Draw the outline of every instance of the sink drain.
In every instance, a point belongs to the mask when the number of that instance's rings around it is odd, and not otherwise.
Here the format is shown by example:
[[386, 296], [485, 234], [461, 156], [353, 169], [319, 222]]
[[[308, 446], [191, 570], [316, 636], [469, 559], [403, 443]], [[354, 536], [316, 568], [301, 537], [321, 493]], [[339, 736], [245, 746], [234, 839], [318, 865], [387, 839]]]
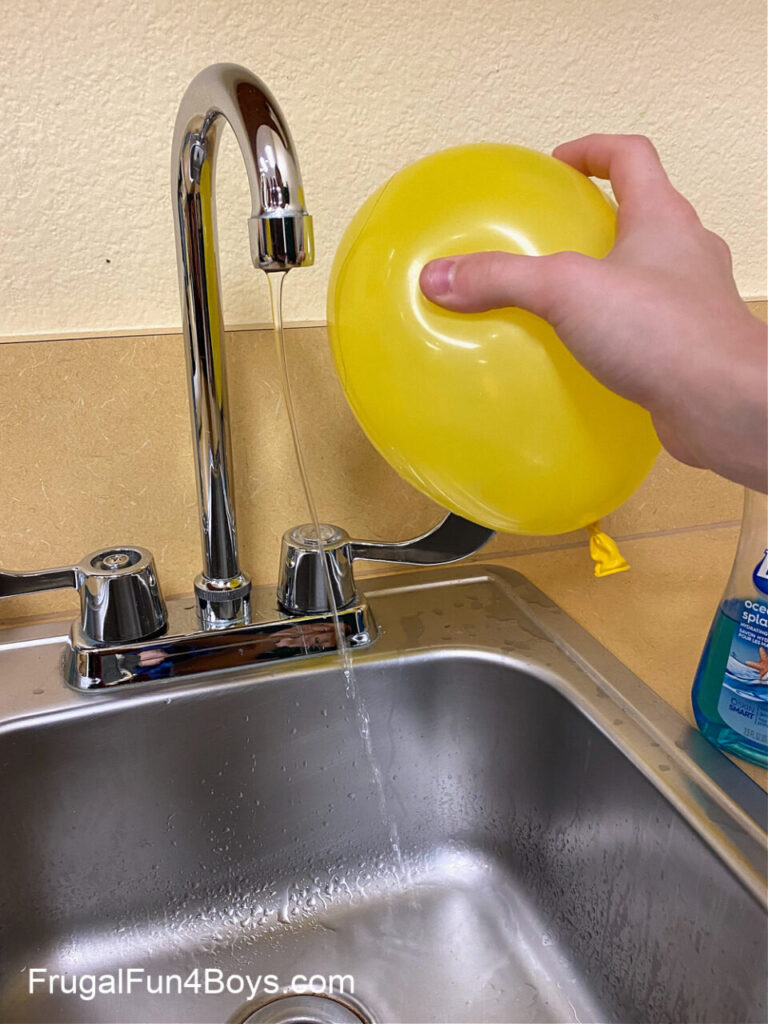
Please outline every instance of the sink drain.
[[372, 1024], [372, 1018], [357, 1004], [345, 999], [319, 994], [285, 994], [277, 997], [253, 1011], [243, 1020], [241, 1024]]

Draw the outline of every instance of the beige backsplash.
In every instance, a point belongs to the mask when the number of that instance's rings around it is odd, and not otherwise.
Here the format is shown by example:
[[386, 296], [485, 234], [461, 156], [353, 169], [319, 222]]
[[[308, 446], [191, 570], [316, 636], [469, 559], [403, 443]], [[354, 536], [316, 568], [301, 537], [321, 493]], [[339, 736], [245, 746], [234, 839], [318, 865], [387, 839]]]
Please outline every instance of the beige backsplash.
[[[70, 563], [96, 548], [117, 543], [140, 544], [153, 550], [165, 594], [187, 593], [200, 566], [199, 535], [182, 341], [178, 334], [0, 344], [0, 463], [3, 485], [0, 495], [0, 567], [28, 570]], [[442, 511], [400, 479], [370, 446], [346, 405], [332, 367], [324, 327], [292, 327], [288, 333], [288, 351], [305, 453], [321, 518], [343, 525], [354, 537], [401, 539], [429, 528]], [[238, 330], [228, 335], [228, 364], [241, 561], [257, 584], [276, 580], [280, 536], [287, 527], [308, 518], [294, 462], [271, 333], [265, 330]], [[733, 522], [740, 517], [741, 489], [707, 472], [691, 469], [663, 454], [638, 492], [604, 523], [616, 538]], [[75, 609], [76, 595], [61, 591], [6, 600], [0, 606], [0, 622]], [[532, 539], [498, 534], [483, 556], [571, 544], [584, 545], [583, 573], [591, 573], [584, 533]], [[765, 317], [765, 302], [752, 309]]]

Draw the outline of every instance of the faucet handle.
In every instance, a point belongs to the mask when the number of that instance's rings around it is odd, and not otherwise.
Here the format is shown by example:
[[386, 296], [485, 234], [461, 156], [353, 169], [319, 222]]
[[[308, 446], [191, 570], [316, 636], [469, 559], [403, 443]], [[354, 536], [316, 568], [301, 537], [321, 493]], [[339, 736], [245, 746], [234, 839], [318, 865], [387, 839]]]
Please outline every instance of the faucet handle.
[[368, 541], [351, 541], [351, 556], [355, 559], [423, 565], [433, 565], [449, 563], [469, 556], [477, 551], [494, 536], [494, 531], [453, 513], [448, 513], [443, 520], [429, 531], [413, 539], [392, 543], [383, 543]]
[[81, 628], [84, 635], [95, 643], [113, 644], [144, 639], [160, 634], [165, 628], [167, 621], [166, 609], [159, 587], [152, 554], [145, 548], [120, 546], [92, 552], [75, 565], [33, 572], [13, 572], [0, 569], [0, 599], [13, 596], [64, 588], [78, 589], [81, 605]]
[[320, 524], [324, 568], [315, 528], [311, 523], [295, 527], [284, 534], [282, 544], [278, 602], [283, 609], [293, 614], [308, 614], [329, 610], [327, 590], [329, 580], [336, 608], [345, 608], [358, 598], [351, 565], [355, 559], [423, 565], [445, 564], [468, 556], [478, 550], [494, 535], [493, 531], [450, 512], [436, 527], [422, 535], [402, 542], [386, 543], [352, 540], [343, 529], [329, 524]]
[[55, 568], [31, 572], [13, 572], [5, 570], [0, 570], [0, 599], [10, 597], [51, 590], [69, 588], [77, 588], [77, 581], [76, 566]]

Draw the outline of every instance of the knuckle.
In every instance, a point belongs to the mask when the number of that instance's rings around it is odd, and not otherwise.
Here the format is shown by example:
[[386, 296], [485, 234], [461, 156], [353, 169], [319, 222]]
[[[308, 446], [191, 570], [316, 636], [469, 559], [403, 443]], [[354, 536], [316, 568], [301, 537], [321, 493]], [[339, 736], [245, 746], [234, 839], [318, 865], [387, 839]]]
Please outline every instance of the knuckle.
[[705, 229], [705, 237], [714, 254], [721, 259], [731, 264], [732, 256], [729, 245], [721, 236], [714, 232]]
[[658, 159], [658, 153], [655, 146], [647, 136], [642, 134], [630, 134], [626, 136], [629, 145], [641, 153], [652, 155]]
[[479, 288], [498, 288], [509, 278], [511, 270], [510, 265], [510, 257], [508, 253], [497, 251], [492, 251], [485, 254], [483, 258], [475, 261], [472, 270], [474, 282]]
[[673, 213], [681, 223], [690, 226], [696, 226], [700, 225], [700, 219], [692, 203], [675, 190], [673, 198]]
[[509, 268], [510, 254], [502, 251], [490, 251], [487, 255], [487, 263], [484, 267], [480, 268], [481, 272], [489, 272], [503, 276], [509, 272]]

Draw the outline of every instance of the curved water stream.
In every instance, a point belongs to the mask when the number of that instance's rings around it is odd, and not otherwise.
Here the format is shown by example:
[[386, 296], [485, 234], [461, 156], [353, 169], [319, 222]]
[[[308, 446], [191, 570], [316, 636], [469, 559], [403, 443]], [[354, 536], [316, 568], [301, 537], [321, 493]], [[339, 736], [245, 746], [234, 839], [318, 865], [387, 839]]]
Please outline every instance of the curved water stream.
[[[347, 697], [353, 706], [366, 757], [375, 785], [382, 820], [388, 831], [390, 845], [395, 859], [395, 869], [399, 876], [406, 874], [400, 843], [399, 830], [387, 799], [383, 776], [373, 750], [370, 732], [370, 718], [364, 701], [356, 685], [352, 650], [347, 642], [340, 621], [331, 582], [328, 560], [323, 558], [326, 591], [330, 604]], [[274, 335], [281, 375], [281, 381], [296, 459], [315, 537], [320, 545], [325, 550], [321, 527], [300, 440], [297, 419], [290, 386], [282, 312], [282, 290], [287, 271], [267, 272]]]

